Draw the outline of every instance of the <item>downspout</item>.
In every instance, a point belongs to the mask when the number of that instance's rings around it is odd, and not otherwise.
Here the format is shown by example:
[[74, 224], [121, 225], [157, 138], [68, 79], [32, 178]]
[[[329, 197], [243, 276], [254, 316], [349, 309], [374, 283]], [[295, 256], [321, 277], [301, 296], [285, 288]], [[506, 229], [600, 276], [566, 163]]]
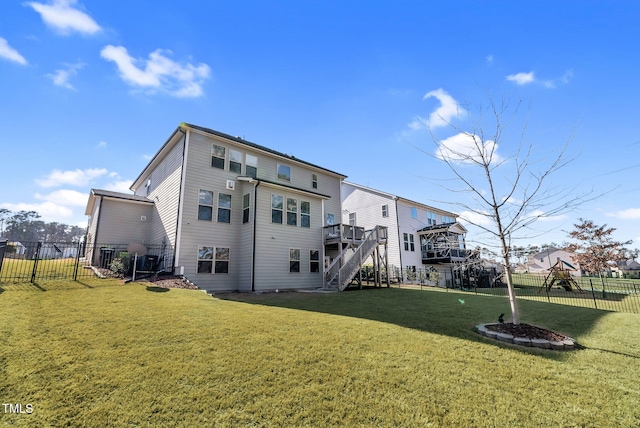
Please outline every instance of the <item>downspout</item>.
[[173, 273], [175, 273], [176, 255], [179, 243], [178, 241], [179, 237], [180, 216], [180, 212], [182, 193], [182, 186], [183, 188], [185, 170], [186, 160], [185, 153], [186, 155], [186, 146], [187, 134], [180, 127], [179, 132], [183, 133], [184, 137], [183, 141], [182, 160], [182, 167], [179, 190], [178, 197], [178, 201], [175, 233], [174, 246], [172, 258], [172, 267]]
[[401, 283], [404, 282], [403, 264], [402, 259], [402, 254], [403, 242], [401, 238], [400, 231], [398, 213], [398, 203], [397, 205], [398, 198], [396, 197], [394, 198], [395, 202], [396, 220], [396, 225], [398, 237], [400, 266], [400, 273], [401, 277], [400, 279]]
[[253, 231], [252, 254], [252, 260], [251, 283], [251, 291], [255, 293], [255, 268], [256, 246], [256, 236], [257, 214], [257, 188], [261, 182], [258, 180], [256, 180], [256, 184], [254, 186], [254, 206], [253, 227]]

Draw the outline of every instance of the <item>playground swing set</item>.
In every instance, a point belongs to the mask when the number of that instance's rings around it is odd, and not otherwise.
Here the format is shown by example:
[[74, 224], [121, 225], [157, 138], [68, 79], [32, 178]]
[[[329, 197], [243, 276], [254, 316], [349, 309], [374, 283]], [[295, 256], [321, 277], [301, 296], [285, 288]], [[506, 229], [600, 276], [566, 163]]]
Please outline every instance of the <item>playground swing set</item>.
[[538, 295], [544, 287], [548, 293], [553, 286], [553, 285], [557, 285], [563, 288], [567, 291], [574, 291], [574, 289], [580, 292], [584, 292], [582, 290], [571, 274], [571, 270], [577, 270], [571, 264], [558, 258], [556, 263], [548, 270], [550, 271], [545, 280], [541, 288], [538, 290]]

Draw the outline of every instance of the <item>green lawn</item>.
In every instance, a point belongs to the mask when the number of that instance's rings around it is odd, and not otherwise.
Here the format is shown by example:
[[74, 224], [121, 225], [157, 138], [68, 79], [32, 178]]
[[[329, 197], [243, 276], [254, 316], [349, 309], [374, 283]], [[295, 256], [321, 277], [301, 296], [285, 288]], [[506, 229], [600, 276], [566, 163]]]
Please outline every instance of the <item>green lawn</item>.
[[569, 334], [586, 348], [577, 351], [555, 352], [497, 344], [473, 332], [474, 324], [494, 321], [499, 313], [509, 311], [505, 298], [445, 292], [387, 288], [330, 294], [286, 293], [256, 295], [234, 294], [212, 297], [197, 291], [171, 289], [167, 292], [151, 292], [142, 284], [118, 285], [114, 280], [62, 286], [46, 283], [19, 288], [0, 284], [0, 397], [3, 403], [32, 404], [31, 414], [0, 413], [0, 424], [26, 426], [437, 426], [509, 427], [530, 426], [638, 427], [640, 419], [640, 316], [522, 300], [522, 320]]

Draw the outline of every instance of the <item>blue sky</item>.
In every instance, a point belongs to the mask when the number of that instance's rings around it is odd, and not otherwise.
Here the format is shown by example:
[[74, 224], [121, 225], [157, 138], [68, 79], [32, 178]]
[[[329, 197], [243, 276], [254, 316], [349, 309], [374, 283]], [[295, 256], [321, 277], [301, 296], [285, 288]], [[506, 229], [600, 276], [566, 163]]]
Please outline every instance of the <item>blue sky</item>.
[[502, 157], [514, 153], [526, 120], [526, 141], [533, 143], [536, 158], [548, 159], [571, 139], [569, 152], [579, 157], [552, 177], [550, 184], [580, 193], [591, 191], [604, 195], [563, 216], [536, 223], [534, 237], [518, 245], [561, 242], [580, 216], [618, 228], [615, 237], [640, 246], [640, 192], [637, 185], [640, 168], [640, 56], [638, 47], [640, 4], [635, 1], [432, 1], [179, 1], [5, 0], [0, 17], [1, 171], [0, 208], [38, 211], [44, 220], [86, 226], [84, 210], [91, 187], [128, 192], [128, 187], [178, 124], [184, 121], [235, 135], [347, 175], [348, 180], [427, 204], [462, 211], [445, 203], [465, 196], [443, 190], [441, 179], [452, 176], [434, 156], [437, 148], [424, 125], [429, 123], [438, 139], [453, 137], [458, 131], [437, 122], [441, 116], [468, 133], [478, 106], [486, 106], [489, 98], [509, 100], [512, 106], [522, 102], [523, 108], [496, 149]]

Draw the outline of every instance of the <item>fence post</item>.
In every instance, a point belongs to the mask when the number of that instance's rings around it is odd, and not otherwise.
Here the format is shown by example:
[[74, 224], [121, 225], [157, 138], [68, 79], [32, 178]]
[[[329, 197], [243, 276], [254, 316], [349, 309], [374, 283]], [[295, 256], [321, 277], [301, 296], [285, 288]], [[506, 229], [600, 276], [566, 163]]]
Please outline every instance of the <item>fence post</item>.
[[32, 270], [31, 283], [34, 283], [37, 271], [37, 267], [39, 258], [39, 252], [41, 248], [42, 244], [42, 242], [38, 242], [37, 245], [34, 261], [33, 269]]
[[80, 252], [82, 243], [83, 242], [79, 241], [77, 247], [76, 258], [75, 262], [73, 280], [76, 281], [77, 281], [77, 275], [79, 266]]
[[597, 310], [597, 303], [595, 295], [595, 293], [592, 282], [592, 279], [589, 280], [592, 292], [592, 296], [594, 301], [594, 306]]

